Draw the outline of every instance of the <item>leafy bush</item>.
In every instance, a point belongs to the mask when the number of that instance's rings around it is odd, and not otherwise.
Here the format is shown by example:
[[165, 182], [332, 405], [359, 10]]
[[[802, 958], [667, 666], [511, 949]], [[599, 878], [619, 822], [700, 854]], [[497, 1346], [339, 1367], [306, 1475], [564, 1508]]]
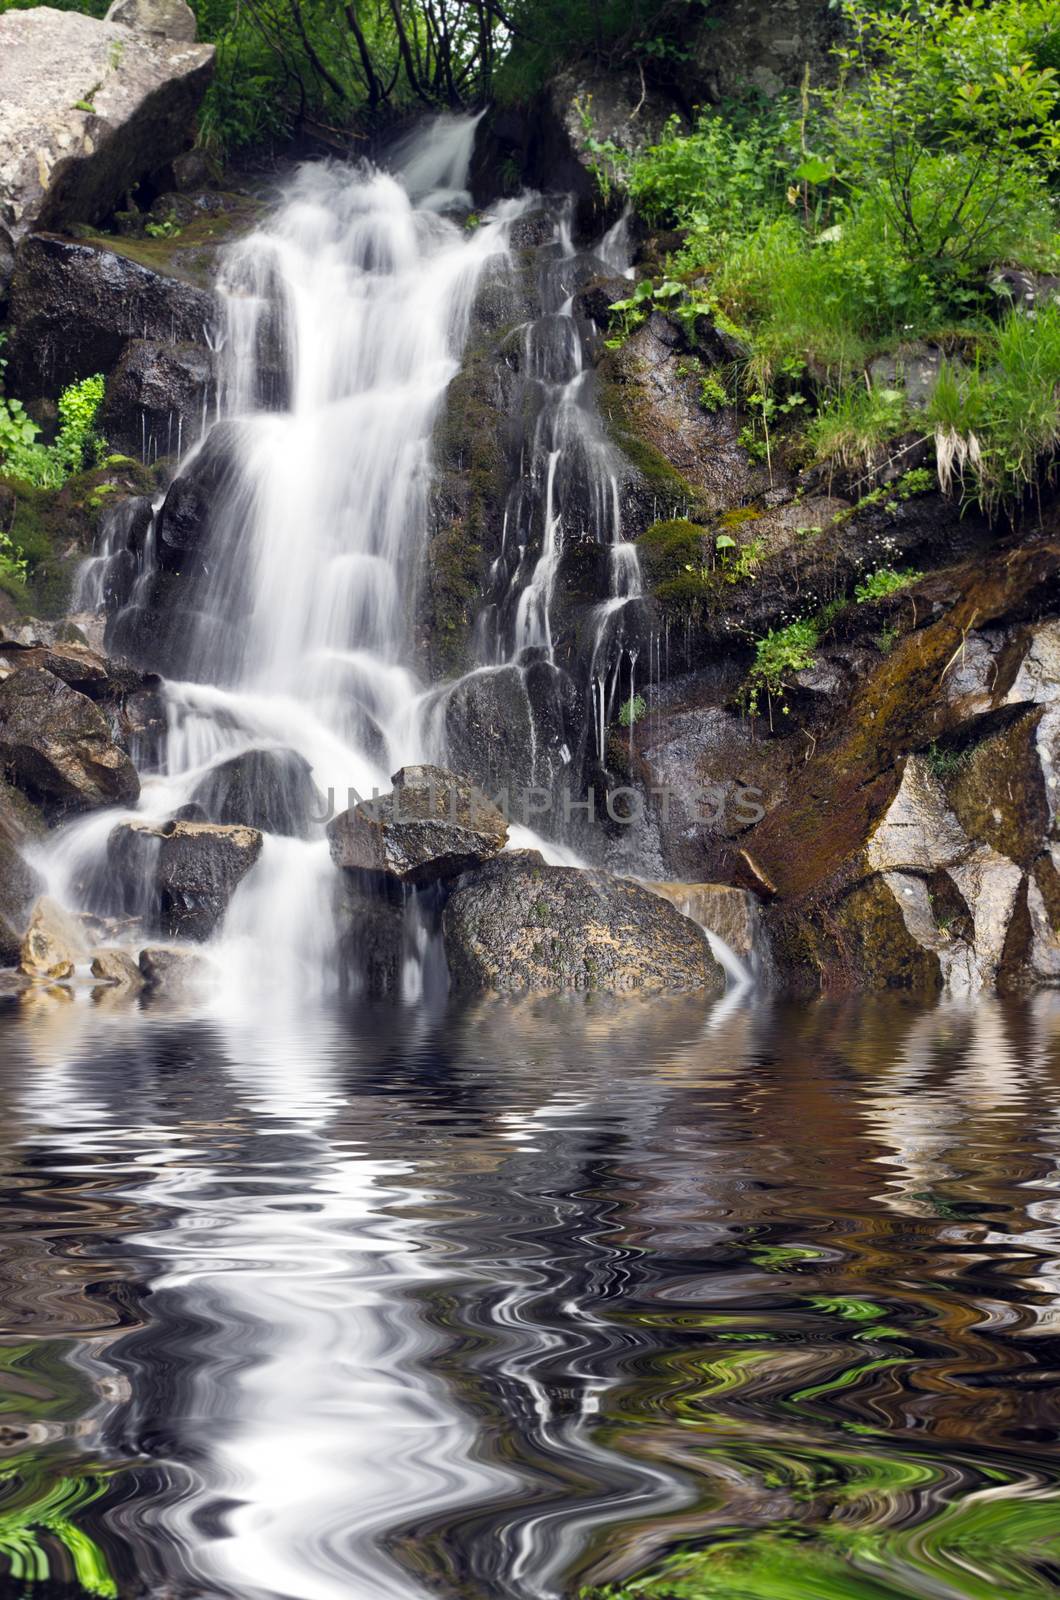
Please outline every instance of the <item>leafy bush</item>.
[[[943, 485], [958, 480], [992, 507], [1032, 480], [1057, 444], [1054, 350], [1043, 320], [983, 335], [996, 302], [988, 278], [999, 261], [1044, 270], [1060, 265], [1056, 188], [1060, 177], [1060, 14], [1050, 0], [896, 0], [888, 5], [842, 0], [847, 42], [838, 50], [839, 82], [766, 112], [709, 113], [686, 135], [675, 130], [631, 164], [630, 193], [649, 221], [679, 225], [686, 233], [663, 288], [680, 285], [684, 295], [666, 302], [694, 339], [697, 321], [705, 314], [747, 348], [738, 377], [750, 416], [740, 440], [754, 457], [772, 464], [776, 433], [807, 432], [797, 451], [852, 468], [873, 462], [889, 442], [914, 422], [900, 391], [866, 382], [870, 359], [916, 338], [983, 340], [984, 354], [974, 375], [945, 374], [932, 415]], [[659, 289], [641, 284], [624, 304], [633, 322], [651, 308]]]
[[727, 118], [715, 113], [702, 115], [692, 135], [680, 135], [676, 121], [669, 126], [666, 138], [639, 157], [632, 167], [629, 189], [637, 208], [650, 222], [682, 225], [709, 237], [714, 249], [726, 238], [749, 230], [784, 207], [784, 168], [778, 147], [784, 125], [774, 117], [753, 117], [737, 132]]
[[17, 399], [0, 398], [0, 469], [9, 476], [41, 488], [58, 488], [72, 475], [81, 470], [94, 458], [101, 458], [105, 447], [96, 435], [95, 426], [104, 395], [104, 379], [99, 374], [66, 387], [58, 400], [59, 428], [55, 442], [50, 446], [39, 443], [40, 429]]

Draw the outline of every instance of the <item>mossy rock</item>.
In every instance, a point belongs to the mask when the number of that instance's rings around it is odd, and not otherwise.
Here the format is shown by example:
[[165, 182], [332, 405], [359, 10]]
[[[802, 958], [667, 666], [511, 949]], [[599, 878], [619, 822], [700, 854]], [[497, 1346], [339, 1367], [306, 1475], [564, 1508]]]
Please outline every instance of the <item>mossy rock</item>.
[[29, 563], [26, 581], [0, 571], [0, 587], [24, 612], [43, 617], [61, 616], [68, 605], [73, 575], [82, 560], [93, 551], [101, 518], [108, 506], [133, 495], [151, 494], [157, 489], [157, 478], [153, 471], [126, 457], [113, 457], [105, 464], [73, 476], [59, 489], [39, 488], [8, 477], [0, 477], [0, 526]]

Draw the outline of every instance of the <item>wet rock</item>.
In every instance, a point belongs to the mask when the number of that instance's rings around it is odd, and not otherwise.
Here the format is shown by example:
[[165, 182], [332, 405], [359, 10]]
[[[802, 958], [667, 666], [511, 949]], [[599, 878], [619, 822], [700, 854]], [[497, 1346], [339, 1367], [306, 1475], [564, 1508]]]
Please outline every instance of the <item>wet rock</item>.
[[[200, 347], [203, 361], [210, 361], [206, 337], [214, 321], [213, 295], [190, 283], [156, 270], [107, 245], [42, 233], [28, 238], [20, 250], [10, 292], [9, 380], [15, 390], [26, 397], [57, 393], [63, 386], [90, 373], [114, 373], [129, 342], [179, 346], [188, 361], [188, 347]], [[134, 449], [129, 453], [140, 454], [139, 422], [124, 403], [119, 407], [118, 394], [128, 397], [132, 376], [127, 374], [112, 395], [110, 415]]]
[[759, 908], [753, 896], [744, 890], [721, 884], [668, 883], [650, 882], [643, 885], [670, 902], [683, 915], [724, 941], [737, 958], [750, 969], [761, 952], [762, 936]]
[[184, 0], [114, 0], [105, 15], [105, 21], [122, 25], [146, 34], [192, 43], [198, 34], [195, 14]]
[[645, 523], [663, 517], [692, 515], [702, 519], [748, 502], [770, 485], [766, 468], [751, 461], [739, 441], [740, 423], [732, 407], [707, 412], [700, 403], [701, 374], [695, 371], [680, 331], [658, 312], [618, 350], [610, 353], [601, 364], [601, 407], [614, 439], [639, 474]]
[[80, 921], [51, 898], [43, 897], [35, 905], [21, 946], [20, 959], [21, 970], [28, 976], [38, 979], [63, 980], [72, 976], [77, 965], [88, 958], [88, 943]]
[[551, 782], [549, 762], [565, 741], [564, 684], [548, 662], [484, 669], [461, 680], [445, 693], [444, 726], [447, 754], [456, 769], [469, 774], [492, 794], [506, 789], [513, 800], [532, 786]]
[[660, 897], [627, 880], [594, 875], [572, 868], [546, 866], [537, 851], [509, 853], [458, 882], [442, 914], [445, 948], [453, 986], [459, 990], [493, 990], [536, 993], [561, 990], [654, 991], [694, 989], [721, 992], [725, 982], [701, 929]]
[[950, 359], [938, 346], [930, 346], [920, 340], [901, 346], [896, 353], [876, 358], [869, 366], [869, 376], [876, 387], [903, 390], [907, 405], [916, 410], [926, 407], [934, 393], [943, 365]]
[[466, 777], [427, 765], [402, 768], [393, 778], [393, 793], [361, 804], [335, 818], [327, 828], [332, 857], [339, 867], [390, 876], [412, 885], [450, 878], [488, 860], [502, 850], [507, 837], [507, 822], [499, 810]]
[[111, 681], [112, 667], [105, 658], [86, 644], [61, 639], [55, 626], [30, 625], [14, 629], [0, 627], [0, 680], [28, 668], [42, 668], [71, 687], [93, 698], [98, 696]]
[[[0, 224], [15, 245], [32, 231], [101, 220], [142, 176], [158, 169], [185, 147], [193, 117], [212, 74], [214, 47], [160, 37], [72, 12], [40, 7], [0, 14]], [[78, 375], [101, 369], [88, 365]]]
[[410, 953], [406, 922], [408, 894], [392, 880], [354, 872], [343, 873], [337, 920], [340, 932], [338, 949], [340, 982], [345, 993], [370, 998], [401, 996], [405, 961]]
[[149, 462], [161, 457], [181, 456], [194, 444], [215, 412], [216, 386], [213, 352], [197, 344], [168, 344], [137, 338], [126, 344], [117, 365], [109, 375], [99, 425], [111, 448]]
[[102, 982], [131, 991], [137, 991], [144, 987], [145, 979], [137, 962], [125, 949], [103, 947], [92, 952], [91, 974]]
[[324, 815], [324, 802], [313, 781], [310, 765], [292, 750], [250, 750], [212, 768], [194, 790], [190, 802], [201, 810], [204, 820], [224, 824], [244, 824], [264, 832], [305, 839], [312, 837]]
[[915, 870], [929, 872], [955, 865], [970, 853], [971, 845], [967, 835], [949, 809], [942, 785], [923, 758], [911, 758], [906, 765], [897, 795], [869, 836], [865, 851], [866, 865], [875, 872]]
[[236, 888], [257, 861], [263, 845], [261, 832], [248, 827], [181, 821], [156, 825], [134, 822], [117, 826], [108, 839], [108, 861], [115, 879], [127, 887], [128, 896], [123, 909], [137, 913], [169, 938], [206, 941], [223, 919]]
[[139, 795], [139, 778], [127, 754], [116, 744], [99, 707], [43, 668], [27, 668], [14, 673], [0, 685], [0, 761], [16, 785], [47, 810], [60, 814], [115, 804], [133, 805]]
[[198, 558], [192, 569], [197, 570], [208, 546], [215, 523], [224, 513], [227, 497], [237, 478], [239, 424], [223, 423], [213, 429], [203, 447], [169, 488], [158, 516], [157, 529], [157, 557], [164, 570], [183, 572], [192, 557]]
[[140, 952], [138, 965], [142, 980], [152, 996], [160, 995], [175, 999], [183, 999], [193, 996], [209, 981], [210, 971], [207, 961], [191, 951], [160, 947], [147, 947]]
[[25, 859], [24, 852], [27, 846], [44, 835], [46, 830], [43, 818], [29, 802], [15, 790], [0, 781], [0, 965], [17, 965], [20, 959], [22, 939], [26, 930], [33, 904], [44, 888], [43, 880]]

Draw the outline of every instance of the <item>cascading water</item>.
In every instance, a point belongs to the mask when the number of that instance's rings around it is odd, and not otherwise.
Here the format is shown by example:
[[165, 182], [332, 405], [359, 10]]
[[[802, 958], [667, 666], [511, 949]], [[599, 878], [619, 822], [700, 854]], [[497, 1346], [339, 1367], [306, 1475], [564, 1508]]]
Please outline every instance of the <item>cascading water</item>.
[[[136, 820], [162, 823], [188, 802], [217, 767], [250, 750], [296, 753], [341, 806], [350, 787], [362, 795], [388, 788], [390, 772], [422, 754], [417, 703], [422, 690], [410, 668], [409, 603], [425, 538], [432, 429], [447, 387], [458, 368], [475, 293], [485, 270], [503, 266], [511, 226], [528, 201], [501, 202], [471, 231], [443, 212], [471, 202], [465, 190], [475, 119], [438, 119], [405, 144], [399, 174], [318, 163], [301, 169], [268, 224], [229, 251], [219, 285], [224, 418], [183, 462], [182, 479], [200, 472], [212, 495], [208, 534], [180, 594], [164, 690], [168, 729], [159, 770], [145, 774]], [[334, 878], [320, 821], [308, 840], [281, 822], [230, 906], [220, 956], [241, 966], [235, 988], [248, 978], [312, 986], [333, 964], [334, 937], [327, 918]], [[93, 911], [114, 911], [114, 888], [105, 865], [107, 839], [119, 818], [111, 811], [67, 828], [45, 863], [53, 893]], [[94, 609], [119, 592], [130, 559], [129, 511], [83, 576], [81, 605]], [[157, 509], [138, 542], [139, 574], [127, 589], [118, 631], [143, 604], [166, 560], [168, 530]]]
[[[301, 168], [268, 223], [227, 251], [218, 286], [219, 418], [187, 456], [164, 502], [133, 501], [109, 518], [101, 554], [85, 565], [79, 602], [84, 610], [110, 609], [110, 643], [165, 673], [163, 749], [136, 750], [144, 785], [134, 820], [157, 827], [223, 791], [234, 762], [251, 758], [256, 788], [269, 781], [264, 816], [222, 818], [253, 822], [265, 832], [262, 856], [235, 892], [213, 951], [227, 994], [305, 995], [340, 978], [338, 903], [343, 892], [324, 838], [325, 793], [342, 810], [349, 795], [386, 790], [397, 767], [426, 758], [491, 779], [451, 738], [453, 708], [496, 674], [518, 682], [522, 727], [501, 777], [514, 785], [579, 787], [587, 759], [606, 766], [606, 727], [639, 648], [635, 626], [626, 640], [624, 616], [642, 592], [636, 548], [624, 539], [622, 503], [627, 465], [605, 436], [592, 401], [592, 373], [574, 296], [593, 274], [625, 270], [629, 247], [622, 221], [587, 255], [572, 244], [570, 204], [531, 197], [501, 203], [466, 227], [474, 119], [438, 118], [396, 152], [397, 173], [321, 162]], [[534, 295], [540, 310], [521, 327], [521, 444], [512, 474], [500, 546], [475, 632], [480, 666], [466, 679], [425, 691], [413, 671], [412, 599], [429, 529], [433, 430], [449, 384], [458, 370], [482, 284], [516, 277], [512, 226], [534, 208], [547, 233]], [[109, 811], [68, 827], [43, 864], [53, 894], [88, 912], [151, 920], [145, 886], [119, 882], [107, 844], [120, 817]], [[558, 657], [555, 612], [564, 563], [580, 549], [607, 550], [585, 658]], [[401, 992], [414, 1000], [438, 967], [421, 907], [409, 908]], [[542, 842], [516, 825], [512, 844]], [[556, 840], [565, 830], [555, 813], [546, 831]], [[551, 858], [578, 863], [560, 844]]]

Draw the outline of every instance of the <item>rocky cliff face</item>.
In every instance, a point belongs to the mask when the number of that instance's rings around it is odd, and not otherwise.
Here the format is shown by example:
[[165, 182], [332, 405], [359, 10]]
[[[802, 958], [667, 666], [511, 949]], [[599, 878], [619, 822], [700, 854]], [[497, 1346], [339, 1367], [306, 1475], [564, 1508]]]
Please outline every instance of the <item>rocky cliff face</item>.
[[138, 179], [162, 167], [187, 146], [194, 115], [212, 71], [213, 46], [194, 44], [194, 18], [183, 3], [163, 15], [155, 7], [146, 32], [136, 7], [113, 8], [108, 22], [45, 7], [0, 15], [0, 294], [13, 268], [15, 247], [33, 230], [100, 221]]

